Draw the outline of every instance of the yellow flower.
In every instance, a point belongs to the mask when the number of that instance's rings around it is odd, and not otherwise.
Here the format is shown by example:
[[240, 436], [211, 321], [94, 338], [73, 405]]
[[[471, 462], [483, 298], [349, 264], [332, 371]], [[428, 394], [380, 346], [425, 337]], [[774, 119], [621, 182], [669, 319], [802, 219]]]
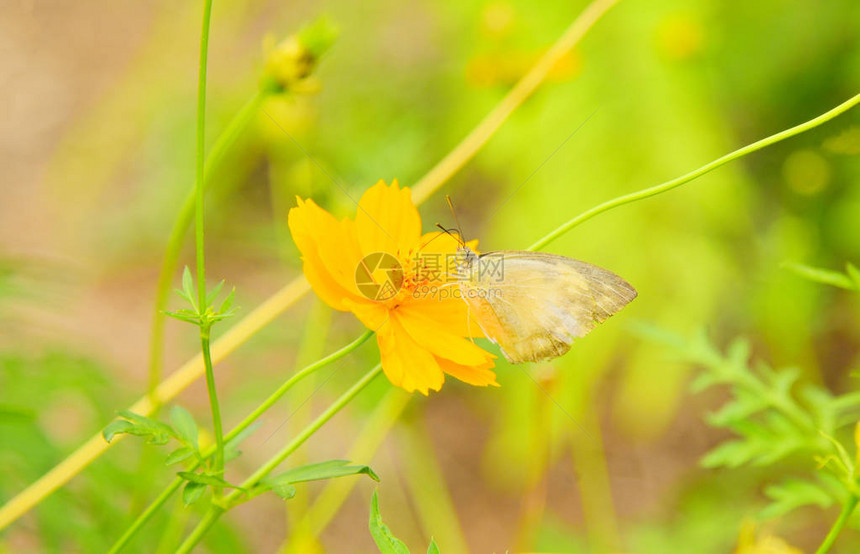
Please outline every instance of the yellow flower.
[[383, 370], [390, 381], [410, 392], [417, 390], [424, 394], [442, 387], [445, 373], [475, 386], [497, 385], [492, 369], [494, 356], [477, 346], [470, 338], [480, 333], [478, 326], [469, 320], [467, 305], [456, 293], [456, 284], [446, 282], [446, 270], [457, 249], [458, 239], [443, 232], [421, 233], [421, 220], [408, 188], [400, 188], [395, 179], [389, 187], [382, 180], [366, 192], [359, 201], [356, 218], [339, 220], [309, 200], [297, 199], [298, 205], [289, 212], [289, 228], [302, 256], [304, 273], [318, 296], [334, 309], [351, 312], [365, 325], [376, 332]]
[[802, 551], [790, 545], [782, 539], [771, 534], [767, 533], [759, 535], [756, 532], [756, 525], [751, 521], [745, 521], [742, 526], [738, 541], [738, 545], [734, 554], [802, 554]]

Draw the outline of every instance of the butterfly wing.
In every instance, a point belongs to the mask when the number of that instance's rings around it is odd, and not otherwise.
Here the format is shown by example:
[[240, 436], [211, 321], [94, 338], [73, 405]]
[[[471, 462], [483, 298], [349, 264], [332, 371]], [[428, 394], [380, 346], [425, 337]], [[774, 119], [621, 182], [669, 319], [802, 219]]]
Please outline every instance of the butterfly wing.
[[544, 253], [512, 251], [499, 251], [484, 254], [473, 259], [467, 269], [467, 275], [460, 283], [461, 294], [471, 309], [472, 316], [491, 340], [499, 345], [506, 358], [513, 363], [532, 362], [551, 359], [560, 356], [568, 351], [574, 339], [585, 335], [598, 324], [617, 312], [636, 297], [637, 291], [622, 278], [609, 271], [575, 259]]

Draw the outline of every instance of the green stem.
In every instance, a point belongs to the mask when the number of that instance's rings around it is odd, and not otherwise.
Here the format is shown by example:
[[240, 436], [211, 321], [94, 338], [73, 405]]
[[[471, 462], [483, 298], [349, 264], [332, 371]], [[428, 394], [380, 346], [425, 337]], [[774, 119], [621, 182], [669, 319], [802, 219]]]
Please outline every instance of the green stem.
[[[154, 308], [152, 318], [149, 357], [149, 376], [148, 391], [154, 407], [160, 403], [155, 392], [161, 381], [163, 370], [164, 330], [167, 317], [164, 312], [166, 310], [173, 277], [176, 272], [180, 253], [186, 233], [194, 218], [196, 202], [196, 186], [189, 191], [172, 227], [157, 281]], [[268, 89], [261, 89], [249, 100], [231, 120], [216, 141], [206, 159], [204, 170], [203, 184], [204, 190], [209, 187], [213, 176], [228, 152], [248, 126], [258, 112], [260, 106], [269, 93]]]
[[[216, 475], [222, 475], [224, 464], [224, 443], [220, 411], [210, 349], [210, 338], [211, 322], [207, 319], [209, 310], [206, 292], [204, 235], [204, 182], [205, 156], [205, 116], [208, 48], [211, 14], [212, 0], [204, 0], [204, 7], [200, 47], [200, 56], [198, 76], [196, 177], [195, 182], [195, 211], [197, 278], [197, 309], [200, 320], [199, 324], [202, 354], [204, 363], [206, 382], [212, 416], [216, 447], [213, 469]], [[216, 497], [220, 497], [221, 491], [217, 487], [214, 492]]]
[[210, 350], [210, 339], [209, 335], [210, 329], [208, 325], [201, 325], [201, 347], [203, 355], [205, 370], [207, 389], [212, 415], [215, 440], [214, 471], [217, 475], [222, 476], [224, 467], [224, 441], [220, 410], [215, 383], [214, 373]]
[[[382, 371], [381, 364], [378, 364], [347, 391], [300, 433], [285, 447], [242, 483], [242, 488], [247, 489], [255, 485], [272, 471], [305, 442], [360, 392], [373, 381], [376, 376]], [[232, 501], [242, 494], [240, 490], [234, 490], [225, 500]]]
[[181, 478], [175, 478], [170, 484], [136, 519], [126, 530], [120, 538], [115, 543], [108, 552], [108, 554], [116, 554], [121, 551], [142, 527], [184, 482]]
[[[272, 394], [258, 407], [239, 423], [235, 428], [225, 435], [224, 440], [229, 442], [250, 426], [266, 411], [290, 390], [293, 386], [306, 377], [351, 353], [372, 336], [373, 332], [368, 330], [352, 342], [342, 348], [304, 368], [292, 376]], [[131, 525], [109, 551], [112, 554], [120, 552], [143, 526], [184, 482], [181, 478], [176, 478], [170, 484]], [[214, 453], [214, 448], [210, 447], [202, 453], [203, 460], [207, 459]], [[193, 471], [200, 466], [199, 462], [191, 466], [187, 471]]]
[[646, 189], [618, 197], [598, 205], [580, 214], [557, 228], [530, 246], [527, 250], [540, 250], [573, 228], [594, 217], [617, 207], [651, 197], [671, 190], [695, 179], [731, 161], [758, 150], [816, 127], [838, 116], [860, 103], [860, 93], [836, 107], [813, 119], [743, 147], [680, 177]]
[[224, 509], [213, 504], [202, 520], [176, 551], [177, 554], [186, 554], [192, 550], [210, 528], [220, 517], [224, 513]]
[[204, 187], [205, 151], [205, 115], [208, 50], [212, 0], [204, 0], [204, 7], [200, 48], [198, 79], [197, 118], [196, 140], [197, 138], [195, 187], [196, 199], [196, 248], [197, 270], [198, 309], [202, 314], [207, 307], [206, 296], [204, 242]]
[[820, 547], [816, 550], [816, 554], [824, 554], [828, 552], [835, 542], [837, 538], [858, 504], [859, 497], [852, 493], [843, 507], [837, 519], [828, 533]]
[[[341, 396], [286, 446], [241, 484], [242, 489], [249, 489], [267, 476], [291, 454], [296, 450], [365, 388], [382, 372], [381, 364], [378, 364]], [[216, 521], [225, 511], [240, 503], [238, 498], [245, 493], [239, 490], [235, 490], [225, 497], [221, 505], [210, 511], [192, 532], [178, 552], [188, 552], [201, 540], [205, 533], [214, 523], [213, 516]]]

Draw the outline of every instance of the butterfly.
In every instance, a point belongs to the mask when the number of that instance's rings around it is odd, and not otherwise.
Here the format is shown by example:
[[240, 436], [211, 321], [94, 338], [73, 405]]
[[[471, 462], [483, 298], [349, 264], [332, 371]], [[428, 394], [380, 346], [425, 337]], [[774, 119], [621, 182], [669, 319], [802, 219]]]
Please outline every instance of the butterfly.
[[456, 273], [460, 294], [470, 308], [470, 314], [488, 338], [499, 346], [506, 359], [512, 363], [536, 362], [553, 359], [567, 353], [575, 339], [586, 335], [597, 325], [619, 311], [637, 296], [637, 291], [626, 281], [612, 272], [582, 261], [555, 254], [525, 251], [495, 251], [478, 255], [462, 242], [455, 257]]

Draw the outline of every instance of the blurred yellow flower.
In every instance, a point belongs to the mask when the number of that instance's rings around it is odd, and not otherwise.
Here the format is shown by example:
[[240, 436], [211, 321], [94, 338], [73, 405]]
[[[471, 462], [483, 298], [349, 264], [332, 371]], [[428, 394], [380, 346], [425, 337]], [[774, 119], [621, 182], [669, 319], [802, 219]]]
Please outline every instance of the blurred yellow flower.
[[804, 554], [801, 550], [790, 545], [782, 539], [767, 533], [757, 537], [755, 525], [752, 521], [743, 523], [738, 541], [738, 547], [733, 554]]
[[657, 30], [657, 44], [660, 52], [669, 58], [678, 61], [689, 59], [700, 53], [703, 48], [705, 32], [703, 27], [699, 20], [689, 14], [678, 14], [668, 17], [659, 23]]
[[[496, 385], [493, 356], [468, 339], [480, 332], [478, 326], [470, 322], [466, 303], [445, 286], [447, 262], [452, 259], [459, 243], [455, 237], [442, 232], [421, 233], [421, 220], [408, 188], [399, 188], [396, 179], [389, 187], [381, 180], [361, 197], [355, 219], [338, 220], [311, 200], [298, 199], [298, 206], [290, 210], [288, 221], [293, 238], [302, 255], [304, 273], [318, 296], [334, 309], [352, 312], [365, 325], [376, 332], [383, 370], [390, 381], [410, 392], [417, 390], [424, 394], [441, 388], [446, 374], [476, 386]], [[428, 264], [437, 262], [439, 267], [432, 271]]]

